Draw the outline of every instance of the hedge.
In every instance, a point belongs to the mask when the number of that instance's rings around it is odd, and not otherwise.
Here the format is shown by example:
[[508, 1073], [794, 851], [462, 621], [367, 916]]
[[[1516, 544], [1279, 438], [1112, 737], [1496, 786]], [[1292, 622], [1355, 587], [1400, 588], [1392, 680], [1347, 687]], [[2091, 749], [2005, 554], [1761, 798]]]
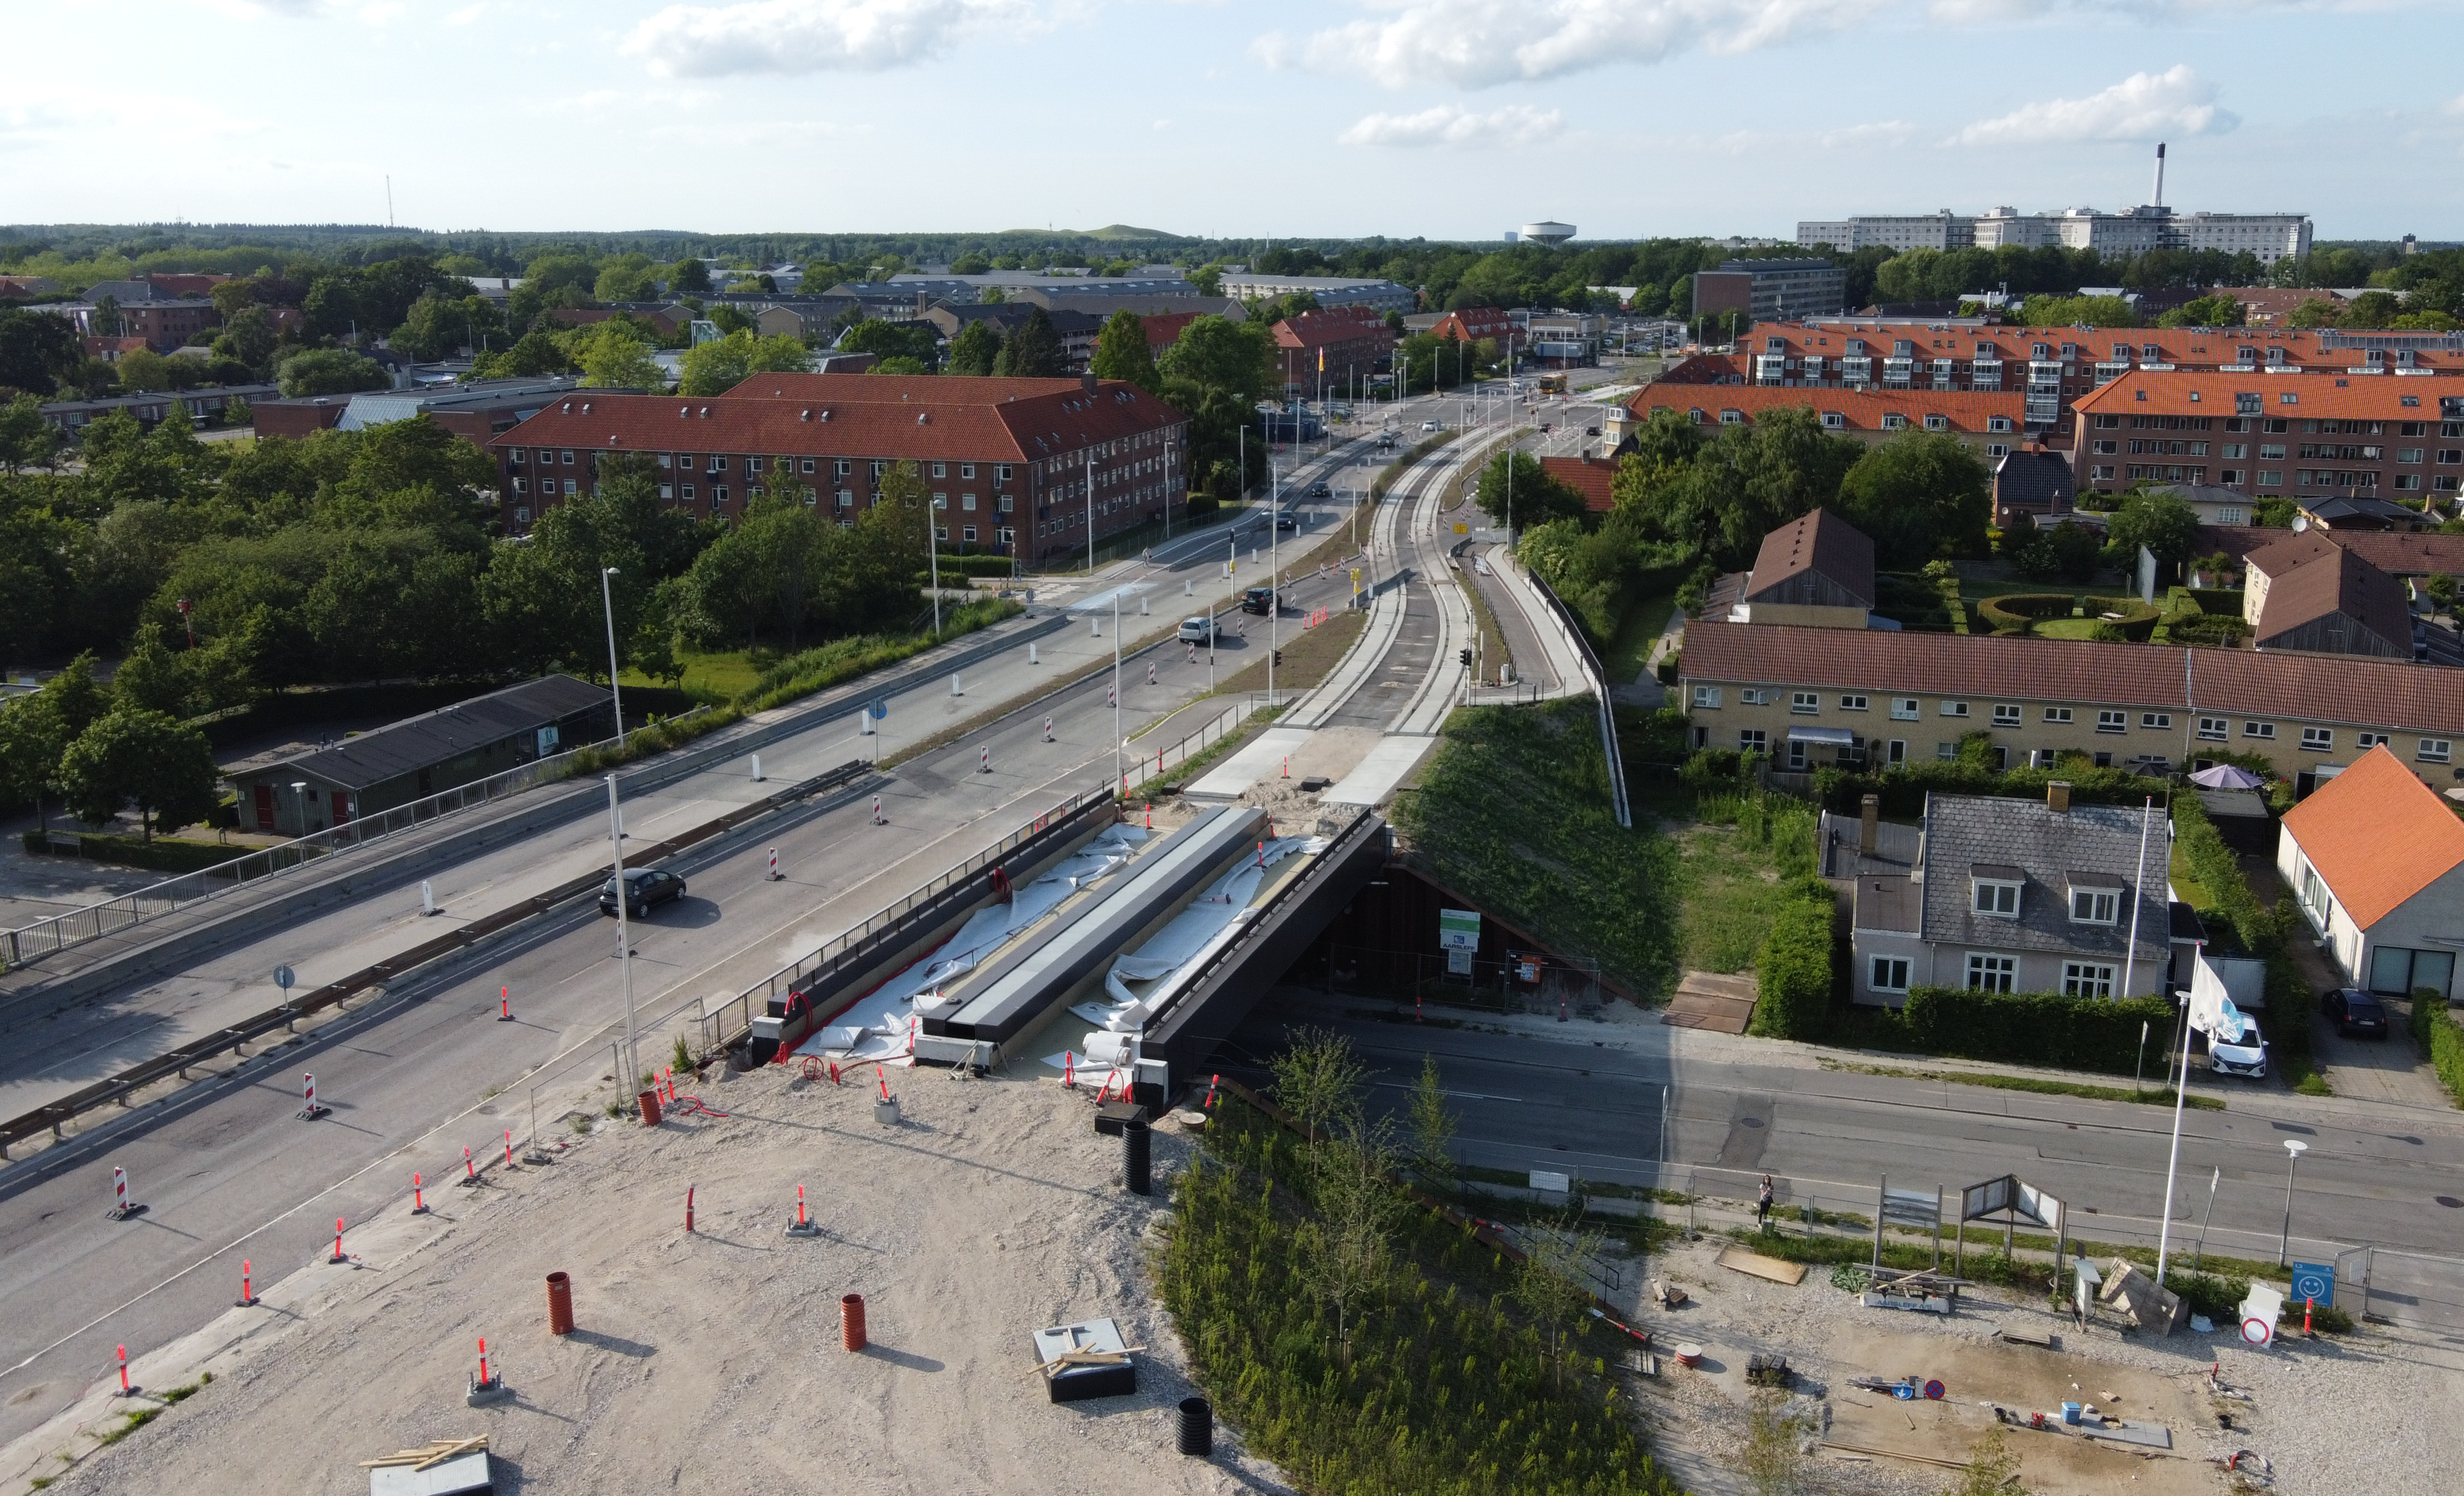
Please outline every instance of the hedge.
[[2175, 1010], [2162, 996], [2119, 1000], [2066, 996], [2053, 992], [2003, 994], [1939, 986], [1914, 988], [1901, 1010], [1873, 1010], [1871, 1041], [1880, 1045], [1977, 1060], [2134, 1074], [2139, 1059], [2143, 1023], [2157, 1036], [2169, 1032]]
[[2060, 761], [2054, 769], [2025, 768], [1998, 771], [1966, 760], [1924, 760], [1891, 766], [1877, 773], [1857, 774], [1832, 767], [1815, 771], [1815, 798], [1826, 808], [1841, 816], [1859, 813], [1864, 793], [1880, 794], [1883, 815], [1903, 818], [1922, 815], [1927, 793], [2043, 799], [2047, 782], [2057, 780], [2071, 783], [2073, 803], [2136, 805], [2151, 795], [2162, 800], [2169, 791], [2166, 781], [2112, 768], [2098, 768], [2083, 757]]
[[2275, 1051], [2293, 1060], [2297, 1070], [2307, 1070], [2315, 998], [2286, 951], [2287, 935], [2299, 920], [2287, 898], [2271, 911], [2253, 894], [2235, 853], [2225, 845], [2195, 794], [2175, 796], [2171, 812], [2180, 853], [2209, 895], [2213, 913], [2206, 916], [2211, 937], [2221, 920], [2242, 951], [2266, 962], [2267, 1017], [2263, 1028]]
[[2411, 1018], [2412, 1031], [2445, 1089], [2459, 1107], [2464, 1105], [2464, 1026], [2459, 1026], [2449, 1011], [2445, 998], [2434, 989], [2420, 986], [2413, 991]]
[[2036, 621], [2073, 616], [2079, 602], [2076, 594], [2009, 594], [1981, 600], [1977, 605], [1979, 612], [1997, 633], [2027, 633]]
[[2242, 616], [2245, 605], [2245, 593], [2239, 589], [2197, 588], [2182, 588], [2196, 602], [2203, 613], [2214, 615], [2219, 614], [2238, 618]]
[[988, 555], [956, 555], [942, 554], [937, 559], [937, 573], [944, 579], [956, 577], [1007, 579], [1015, 573], [1015, 563], [1010, 557]]
[[1821, 1036], [1834, 990], [1837, 942], [1835, 936], [1835, 897], [1829, 886], [1817, 877], [1805, 877], [1792, 886], [1790, 899], [1778, 912], [1756, 958], [1757, 1002], [1749, 1031], [1761, 1036], [1787, 1039], [1812, 1039]]
[[148, 843], [142, 838], [95, 832], [78, 833], [78, 850], [53, 852], [43, 829], [28, 829], [21, 838], [25, 850], [32, 854], [73, 857], [175, 874], [196, 871], [231, 861], [246, 854], [250, 847], [222, 843], [177, 840], [159, 837]]

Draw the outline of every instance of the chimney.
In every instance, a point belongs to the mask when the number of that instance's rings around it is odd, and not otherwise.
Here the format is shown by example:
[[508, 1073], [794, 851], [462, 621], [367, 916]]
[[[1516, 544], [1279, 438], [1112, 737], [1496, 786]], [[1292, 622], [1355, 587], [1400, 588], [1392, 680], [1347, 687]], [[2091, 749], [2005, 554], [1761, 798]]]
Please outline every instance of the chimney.
[[2162, 207], [2163, 202], [2166, 146], [2165, 143], [2159, 143], [2156, 151], [2153, 195], [2150, 206]]
[[2069, 781], [2050, 781], [2047, 785], [2047, 804], [2054, 813], [2067, 813], [2070, 807], [2070, 798], [2072, 786]]
[[1860, 815], [1859, 852], [1870, 857], [1878, 850], [1880, 800], [1879, 794], [1867, 793], [1861, 797]]
[[1081, 375], [1082, 389], [1087, 393], [1091, 395], [1097, 391], [1098, 385], [1097, 376], [1090, 369]]

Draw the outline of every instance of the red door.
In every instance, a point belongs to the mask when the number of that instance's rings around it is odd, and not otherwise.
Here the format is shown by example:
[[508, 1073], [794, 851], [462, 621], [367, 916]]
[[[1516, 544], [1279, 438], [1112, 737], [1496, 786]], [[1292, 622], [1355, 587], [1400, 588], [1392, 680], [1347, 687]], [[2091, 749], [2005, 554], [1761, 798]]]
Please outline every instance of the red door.
[[332, 793], [333, 818], [334, 825], [338, 829], [351, 820], [348, 792], [337, 790]]
[[271, 832], [275, 828], [274, 793], [271, 784], [259, 783], [254, 786], [254, 803], [257, 827], [262, 831]]

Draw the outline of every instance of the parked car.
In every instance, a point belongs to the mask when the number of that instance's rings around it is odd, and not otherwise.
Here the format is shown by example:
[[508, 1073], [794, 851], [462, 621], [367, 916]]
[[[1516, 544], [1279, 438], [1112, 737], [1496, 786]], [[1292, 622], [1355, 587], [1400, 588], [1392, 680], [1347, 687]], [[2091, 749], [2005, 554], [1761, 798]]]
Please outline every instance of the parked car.
[[1185, 618], [1178, 627], [1177, 637], [1182, 642], [1200, 644], [1212, 643], [1216, 630], [1215, 620], [1210, 616], [1199, 615]]
[[[644, 917], [650, 907], [680, 898], [686, 893], [686, 882], [682, 877], [663, 869], [627, 869], [625, 872], [627, 913], [632, 917]], [[602, 888], [598, 901], [603, 913], [613, 915], [617, 910], [616, 880], [611, 876]]]
[[2322, 1015], [2336, 1023], [2339, 1032], [2348, 1036], [2386, 1039], [2388, 1032], [2388, 1021], [2385, 1008], [2375, 997], [2356, 989], [2338, 989], [2322, 994], [2321, 1008]]
[[2255, 1079], [2264, 1078], [2267, 1073], [2267, 1045], [2258, 1025], [2245, 1018], [2242, 1034], [2238, 1042], [2228, 1043], [2220, 1039], [2211, 1040], [2211, 1070], [2220, 1073], [2240, 1075]]
[[1241, 605], [1243, 612], [1265, 615], [1274, 611], [1276, 607], [1275, 592], [1271, 586], [1261, 585], [1248, 588], [1243, 594]]

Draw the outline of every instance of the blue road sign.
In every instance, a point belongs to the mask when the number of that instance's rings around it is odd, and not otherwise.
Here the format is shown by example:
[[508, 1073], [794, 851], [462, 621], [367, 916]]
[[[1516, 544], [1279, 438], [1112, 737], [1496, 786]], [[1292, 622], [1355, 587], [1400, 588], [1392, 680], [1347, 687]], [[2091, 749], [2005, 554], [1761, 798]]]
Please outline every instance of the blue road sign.
[[278, 988], [287, 990], [294, 985], [295, 976], [292, 969], [287, 964], [277, 965], [274, 973], [274, 979]]
[[2310, 1301], [2321, 1307], [2332, 1306], [2335, 1283], [2335, 1273], [2332, 1265], [2299, 1263], [2293, 1263], [2291, 1271], [2289, 1301]]
[[864, 707], [867, 714], [876, 721], [886, 719], [889, 708], [886, 698], [875, 697]]

